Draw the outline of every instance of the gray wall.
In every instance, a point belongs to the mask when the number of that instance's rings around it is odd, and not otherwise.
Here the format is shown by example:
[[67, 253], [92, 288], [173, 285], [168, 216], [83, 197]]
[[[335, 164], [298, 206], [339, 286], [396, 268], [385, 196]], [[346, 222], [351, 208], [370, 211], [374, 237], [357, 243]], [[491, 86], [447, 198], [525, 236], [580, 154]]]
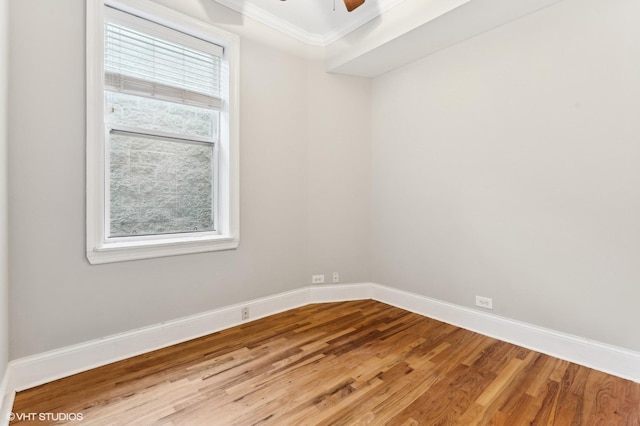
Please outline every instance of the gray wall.
[[[359, 217], [328, 214], [321, 223], [309, 224], [310, 202], [333, 201], [334, 190], [342, 201], [350, 190], [360, 192], [369, 166], [369, 158], [355, 155], [368, 140], [367, 133], [358, 133], [369, 126], [369, 112], [347, 121], [340, 110], [322, 112], [322, 124], [340, 123], [333, 128], [337, 134], [344, 132], [354, 138], [342, 137], [333, 155], [341, 168], [332, 171], [332, 180], [314, 192], [309, 183], [320, 178], [309, 174], [329, 172], [320, 163], [310, 160], [310, 130], [319, 125], [307, 99], [337, 92], [349, 80], [355, 87], [342, 95], [341, 102], [368, 105], [369, 82], [337, 76], [310, 83], [310, 76], [319, 72], [306, 58], [290, 53], [301, 48], [263, 26], [248, 21], [211, 1], [164, 2], [241, 34], [241, 242], [238, 250], [93, 266], [85, 260], [84, 102], [84, 1], [19, 0], [12, 3], [10, 33], [12, 83], [9, 93], [11, 129], [10, 176], [11, 358], [16, 358], [304, 286], [310, 282], [309, 271], [318, 269], [309, 262], [310, 244], [325, 244], [335, 234], [364, 233]], [[366, 281], [367, 268], [360, 262], [362, 242], [350, 236], [336, 252], [342, 263], [334, 265], [348, 281]], [[340, 208], [363, 212], [366, 200], [358, 196]], [[356, 164], [344, 165], [343, 150]], [[318, 226], [333, 230], [325, 237]], [[350, 167], [361, 172], [352, 175]], [[283, 50], [272, 47], [282, 43]]]
[[472, 39], [375, 80], [373, 88], [372, 251], [372, 281], [466, 306], [473, 306], [475, 294], [494, 298], [495, 314], [640, 351], [640, 308], [640, 165], [640, 42], [640, 3], [633, 1], [566, 0], [552, 7]]
[[640, 336], [634, 329], [640, 318], [636, 303], [640, 295], [640, 236], [639, 159], [640, 62], [639, 31], [636, 21], [640, 6], [632, 0], [605, 3], [592, 0], [568, 0], [372, 81], [324, 74], [318, 52], [208, 0], [156, 1], [241, 34], [241, 244], [239, 250], [94, 266], [90, 266], [84, 256], [84, 1], [19, 0], [11, 3], [10, 42], [9, 212], [11, 359], [307, 285], [311, 273], [341, 272], [343, 282], [372, 281], [470, 307], [476, 294], [493, 297], [497, 314], [640, 351]]
[[370, 190], [371, 162], [370, 147], [371, 81], [363, 78], [337, 76], [326, 73], [324, 63], [311, 61], [309, 75], [309, 162], [308, 166], [309, 246], [309, 274], [325, 274], [328, 283], [333, 271], [340, 272], [340, 281], [344, 283], [369, 281]]
[[[8, 0], [0, 0], [0, 382], [4, 376], [8, 360], [9, 333], [8, 314], [8, 251], [7, 194], [7, 149], [8, 145], [7, 136], [7, 103], [8, 67], [7, 63], [8, 23]], [[4, 396], [0, 395], [0, 399]]]

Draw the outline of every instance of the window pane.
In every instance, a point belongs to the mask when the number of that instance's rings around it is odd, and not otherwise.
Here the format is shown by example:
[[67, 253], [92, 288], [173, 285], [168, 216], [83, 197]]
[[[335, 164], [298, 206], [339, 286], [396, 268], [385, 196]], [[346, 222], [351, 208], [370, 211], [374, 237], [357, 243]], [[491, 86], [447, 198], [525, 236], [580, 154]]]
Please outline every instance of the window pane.
[[107, 120], [111, 126], [125, 126], [166, 132], [183, 135], [208, 137], [217, 140], [218, 124], [218, 112], [210, 109], [196, 107], [138, 96], [106, 91], [105, 96]]
[[110, 233], [111, 237], [215, 230], [213, 203], [213, 172], [212, 167], [213, 145], [166, 140], [137, 135], [110, 134]]

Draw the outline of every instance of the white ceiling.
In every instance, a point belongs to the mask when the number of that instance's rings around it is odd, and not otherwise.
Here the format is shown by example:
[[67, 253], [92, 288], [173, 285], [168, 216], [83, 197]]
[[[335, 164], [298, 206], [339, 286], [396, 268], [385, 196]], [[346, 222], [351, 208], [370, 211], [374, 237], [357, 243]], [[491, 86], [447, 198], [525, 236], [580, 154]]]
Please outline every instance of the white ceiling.
[[406, 0], [366, 0], [365, 3], [352, 12], [348, 12], [342, 0], [335, 0], [335, 9], [333, 0], [214, 0], [217, 2], [288, 34], [297, 39], [311, 45], [326, 46]]
[[415, 0], [404, 2], [385, 13], [378, 22], [371, 22], [352, 32], [339, 42], [325, 48], [327, 68], [330, 72], [369, 77], [375, 77], [493, 29], [555, 4], [563, 0]]
[[335, 13], [332, 0], [214, 0], [219, 3], [231, 8], [244, 15], [276, 29], [307, 44], [324, 47], [324, 59], [329, 72], [369, 77], [375, 77], [465, 40], [554, 4], [563, 0], [366, 0], [364, 4], [351, 13], [347, 12], [342, 0], [336, 0]]

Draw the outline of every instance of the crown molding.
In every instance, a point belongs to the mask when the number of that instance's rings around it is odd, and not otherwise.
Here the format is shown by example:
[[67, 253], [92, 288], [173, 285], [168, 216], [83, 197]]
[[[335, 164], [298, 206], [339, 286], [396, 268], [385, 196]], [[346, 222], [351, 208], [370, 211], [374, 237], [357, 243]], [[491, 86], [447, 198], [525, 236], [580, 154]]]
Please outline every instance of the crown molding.
[[378, 0], [378, 9], [368, 9], [357, 16], [346, 25], [323, 34], [311, 33], [259, 7], [241, 0], [215, 0], [216, 2], [241, 14], [279, 31], [291, 37], [308, 45], [314, 46], [325, 47], [384, 13], [395, 6], [403, 2], [405, 0]]
[[310, 33], [297, 26], [294, 25], [266, 11], [265, 10], [250, 3], [245, 3], [241, 0], [214, 0], [217, 2], [241, 14], [277, 30], [286, 34], [293, 38], [313, 46], [324, 46], [324, 39], [322, 35]]

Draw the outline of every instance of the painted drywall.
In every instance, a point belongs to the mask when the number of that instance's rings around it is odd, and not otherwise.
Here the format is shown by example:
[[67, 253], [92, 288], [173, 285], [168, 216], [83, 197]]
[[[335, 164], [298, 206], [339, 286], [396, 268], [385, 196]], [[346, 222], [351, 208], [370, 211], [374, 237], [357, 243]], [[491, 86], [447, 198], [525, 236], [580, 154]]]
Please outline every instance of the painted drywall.
[[[471, 0], [441, 0], [424, 2], [400, 2], [382, 14], [327, 46], [326, 51], [326, 66], [328, 70], [335, 72], [367, 76], [376, 76], [406, 63], [398, 60], [397, 55], [409, 55], [405, 60], [421, 57], [413, 56], [415, 48], [423, 44], [434, 43], [430, 40], [422, 40], [422, 43], [409, 45], [398, 43], [395, 54], [380, 55], [376, 53], [380, 48], [403, 38], [406, 34], [424, 27], [429, 27], [444, 15], [469, 2]], [[365, 66], [361, 66], [362, 56], [375, 56], [375, 60], [369, 62]], [[451, 38], [440, 35], [437, 38], [440, 43]], [[416, 51], [417, 55], [421, 53]]]
[[568, 0], [460, 44], [376, 79], [373, 84], [372, 183], [372, 281], [465, 306], [473, 306], [475, 294], [494, 298], [494, 314], [640, 351], [640, 310], [636, 307], [640, 296], [640, 166], [640, 119], [640, 51], [639, 2], [633, 1]]
[[227, 31], [233, 32], [242, 38], [257, 41], [265, 45], [291, 54], [300, 57], [317, 60], [324, 58], [324, 50], [316, 46], [310, 46], [279, 31], [274, 30], [219, 3], [214, 0], [182, 0], [178, 2], [174, 0], [150, 0], [152, 1], [198, 19], [212, 24]]
[[[12, 3], [10, 30], [10, 72], [14, 77], [9, 92], [10, 123], [9, 192], [11, 291], [10, 299], [11, 355], [13, 359], [264, 296], [301, 287], [309, 282], [309, 196], [309, 123], [313, 116], [309, 111], [309, 57], [292, 52], [287, 42], [277, 49], [273, 30], [248, 22], [230, 10], [221, 11], [212, 1], [167, 2], [198, 18], [214, 21], [224, 18], [226, 29], [237, 30], [241, 35], [241, 243], [237, 250], [92, 266], [85, 260], [84, 101], [84, 1], [23, 0]], [[360, 227], [360, 219], [333, 216], [323, 225], [344, 233]], [[365, 280], [362, 265], [342, 265], [344, 274], [354, 280]], [[362, 177], [352, 178], [345, 169], [338, 184], [360, 190]], [[348, 124], [355, 129], [369, 127], [369, 114], [363, 114]], [[366, 104], [366, 90], [353, 90], [354, 105]], [[350, 150], [358, 150], [363, 141], [358, 140]], [[326, 82], [329, 86], [342, 84], [338, 80]], [[340, 121], [342, 112], [335, 109], [336, 120]], [[330, 114], [321, 117], [332, 122]]]
[[[341, 282], [366, 282], [369, 277], [369, 229], [370, 153], [371, 81], [365, 78], [328, 74], [323, 60], [324, 52], [322, 48], [306, 45], [279, 32], [271, 30], [250, 18], [239, 15], [213, 1], [189, 0], [176, 4], [171, 0], [153, 0], [157, 3], [171, 7], [197, 19], [209, 22], [240, 35], [243, 44], [248, 40], [306, 59], [306, 88], [299, 91], [305, 102], [307, 159], [305, 163], [308, 207], [307, 275], [303, 284], [310, 284], [310, 275], [324, 273], [326, 282], [330, 282], [332, 272], [339, 272]], [[270, 90], [276, 100], [279, 96], [278, 90], [257, 86], [246, 90], [257, 91]], [[280, 120], [291, 120], [284, 111]]]
[[8, 214], [7, 199], [8, 184], [7, 163], [7, 152], [8, 142], [7, 121], [8, 117], [7, 106], [8, 72], [8, 55], [7, 51], [8, 41], [8, 0], [0, 0], [0, 383], [4, 377], [9, 357], [9, 346], [8, 281], [9, 277], [8, 266], [8, 223], [7, 218]]
[[439, 1], [425, 1], [403, 2], [388, 12], [354, 31], [327, 48], [327, 67], [332, 72], [371, 77], [376, 77], [497, 27], [520, 18], [562, 0], [441, 0]]
[[367, 79], [330, 74], [326, 73], [324, 63], [312, 60], [309, 64], [309, 108], [308, 159], [309, 275], [324, 274], [327, 283], [331, 283], [333, 272], [338, 272], [340, 283], [366, 282], [369, 277], [369, 234], [371, 158], [370, 154], [371, 128], [370, 124], [371, 104], [371, 82]]

